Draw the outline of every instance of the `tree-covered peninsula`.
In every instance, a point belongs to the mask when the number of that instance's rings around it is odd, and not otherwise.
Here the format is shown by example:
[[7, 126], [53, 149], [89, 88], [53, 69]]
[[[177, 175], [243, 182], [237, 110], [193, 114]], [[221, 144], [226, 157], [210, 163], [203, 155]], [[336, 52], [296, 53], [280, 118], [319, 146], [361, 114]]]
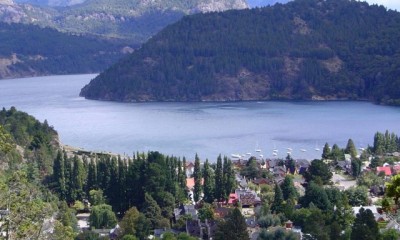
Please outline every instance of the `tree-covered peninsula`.
[[14, 23], [0, 23], [0, 79], [44, 75], [64, 74], [87, 73], [96, 73], [105, 69], [127, 53], [133, 51], [132, 46], [128, 41], [116, 39], [107, 39], [95, 36], [81, 35], [76, 35], [65, 33], [49, 28], [44, 28], [33, 25]]
[[101, 74], [82, 89], [81, 95], [91, 99], [119, 101], [227, 101], [283, 99], [361, 99], [388, 104], [400, 104], [400, 98], [400, 69], [400, 16], [398, 12], [386, 9], [382, 6], [370, 5], [364, 2], [344, 0], [297, 0], [292, 2], [261, 8], [210, 13], [187, 16], [175, 24], [169, 26], [152, 38], [128, 58], [122, 60]]

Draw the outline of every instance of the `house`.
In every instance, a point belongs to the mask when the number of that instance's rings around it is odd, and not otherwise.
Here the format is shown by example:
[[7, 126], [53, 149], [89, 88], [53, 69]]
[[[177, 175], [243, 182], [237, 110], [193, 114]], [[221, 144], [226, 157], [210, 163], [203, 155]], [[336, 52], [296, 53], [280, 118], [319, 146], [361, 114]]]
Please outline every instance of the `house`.
[[386, 166], [382, 167], [377, 167], [376, 171], [378, 175], [380, 172], [384, 172], [385, 176], [391, 176], [392, 174], [391, 168], [389, 166]]
[[204, 223], [203, 223], [199, 220], [187, 220], [186, 223], [186, 233], [194, 237], [196, 237], [202, 239], [212, 239], [215, 233], [217, 228], [217, 224], [216, 221], [206, 219]]
[[256, 192], [252, 190], [248, 190], [236, 189], [235, 192], [236, 196], [238, 196], [239, 202], [242, 206], [243, 208], [247, 208], [257, 206], [261, 204], [261, 200], [260, 197], [258, 197]]
[[[193, 190], [194, 189], [195, 181], [193, 177], [191, 178], [186, 178], [186, 186], [189, 191]], [[204, 183], [204, 178], [202, 178], [201, 181], [201, 185], [205, 184]]]
[[189, 178], [193, 175], [194, 171], [194, 163], [192, 162], [187, 162], [186, 165], [186, 177]]
[[121, 238], [122, 232], [122, 231], [118, 223], [116, 226], [116, 227], [110, 230], [109, 235], [110, 240], [114, 240], [119, 239], [120, 236]]
[[190, 215], [192, 219], [197, 220], [198, 218], [197, 214], [197, 210], [196, 210], [194, 205], [182, 205], [181, 208], [183, 211], [183, 215]]
[[265, 178], [258, 178], [251, 181], [256, 185], [259, 186], [263, 184], [271, 184], [271, 181], [269, 179]]
[[78, 228], [82, 231], [84, 230], [88, 230], [90, 229], [89, 222], [90, 213], [81, 213], [76, 215]]
[[373, 214], [377, 222], [386, 221], [387, 219], [387, 218], [386, 214], [382, 213], [379, 212], [377, 206], [375, 205], [371, 206], [366, 206], [352, 207], [354, 216], [356, 216], [359, 212], [361, 208], [364, 208], [365, 210], [369, 209]]

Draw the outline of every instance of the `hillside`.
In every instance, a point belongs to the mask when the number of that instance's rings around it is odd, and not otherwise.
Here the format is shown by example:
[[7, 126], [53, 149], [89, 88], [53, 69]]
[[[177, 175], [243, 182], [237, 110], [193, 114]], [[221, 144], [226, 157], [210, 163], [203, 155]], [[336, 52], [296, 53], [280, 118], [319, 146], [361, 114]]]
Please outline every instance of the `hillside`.
[[[142, 43], [166, 26], [177, 21], [184, 15], [200, 12], [219, 11], [231, 9], [240, 9], [247, 8], [246, 0], [167, 0], [140, 1], [136, 0], [116, 0], [58, 1], [54, 0], [50, 1], [31, 1], [19, 0], [20, 4], [16, 3], [11, 0], [0, 0], [0, 22], [34, 24], [44, 27], [52, 27], [60, 31], [84, 34], [98, 35], [108, 37], [126, 38], [137, 44]], [[49, 7], [61, 5], [69, 5], [66, 7]], [[74, 4], [79, 2], [83, 2], [80, 4]]]
[[288, 2], [291, 0], [249, 0], [247, 1], [250, 8], [258, 7], [262, 7], [276, 4], [277, 3], [281, 3], [283, 4]]
[[140, 50], [106, 70], [82, 89], [81, 95], [91, 99], [122, 101], [224, 101], [286, 99], [365, 99], [390, 104], [400, 104], [400, 46], [397, 41], [400, 37], [400, 13], [393, 11], [388, 11], [382, 6], [370, 6], [366, 3], [344, 0], [298, 0], [284, 5], [280, 4], [264, 8], [187, 16], [177, 23], [166, 28], [147, 42]]
[[128, 47], [124, 41], [109, 40], [105, 40], [98, 38], [71, 35], [59, 32], [55, 30], [47, 28], [42, 28], [32, 25], [14, 24], [0, 23], [0, 78], [10, 78], [42, 75], [61, 74], [84, 73], [92, 73], [102, 71], [122, 57], [127, 52], [131, 52], [132, 48]]

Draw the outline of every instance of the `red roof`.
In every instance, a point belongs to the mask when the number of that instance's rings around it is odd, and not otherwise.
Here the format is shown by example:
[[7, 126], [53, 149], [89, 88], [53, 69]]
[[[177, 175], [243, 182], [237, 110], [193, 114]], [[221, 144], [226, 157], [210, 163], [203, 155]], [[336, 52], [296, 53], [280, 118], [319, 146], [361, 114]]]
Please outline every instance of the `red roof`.
[[382, 172], [384, 172], [386, 176], [391, 176], [392, 174], [390, 167], [377, 167], [377, 173]]
[[228, 204], [232, 204], [236, 203], [238, 199], [236, 193], [232, 193], [229, 195], [229, 199]]
[[[193, 189], [195, 184], [194, 178], [187, 178], [186, 181], [186, 187], [189, 189]], [[202, 178], [201, 181], [201, 185], [205, 184], [204, 183], [204, 178]]]

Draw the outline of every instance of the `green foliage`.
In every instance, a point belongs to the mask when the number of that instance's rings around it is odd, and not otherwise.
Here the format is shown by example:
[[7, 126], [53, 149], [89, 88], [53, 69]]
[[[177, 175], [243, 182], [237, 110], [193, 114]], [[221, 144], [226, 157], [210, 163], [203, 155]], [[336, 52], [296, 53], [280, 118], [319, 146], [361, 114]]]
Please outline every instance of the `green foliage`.
[[329, 159], [331, 155], [331, 150], [328, 143], [325, 143], [323, 150], [322, 157], [322, 159]]
[[299, 239], [297, 235], [294, 232], [290, 231], [286, 231], [286, 229], [282, 228], [277, 228], [272, 231], [267, 231], [266, 229], [262, 229], [258, 238], [258, 240], [277, 240], [275, 239], [284, 240], [295, 240]]
[[247, 178], [252, 179], [256, 178], [260, 176], [260, 170], [259, 168], [255, 157], [251, 157], [248, 161], [245, 167], [241, 170], [241, 175], [246, 177]]
[[398, 240], [400, 236], [398, 232], [396, 232], [398, 231], [394, 229], [391, 229], [384, 231], [381, 235], [382, 240]]
[[400, 174], [393, 176], [389, 183], [386, 183], [386, 189], [385, 193], [387, 197], [392, 197], [394, 200], [396, 204], [398, 204], [398, 200], [400, 197]]
[[212, 204], [204, 203], [202, 207], [198, 210], [198, 215], [199, 219], [203, 222], [205, 222], [206, 219], [213, 220], [214, 218], [214, 212]]
[[220, 201], [224, 198], [225, 192], [224, 194], [223, 181], [223, 171], [222, 158], [220, 154], [217, 159], [217, 163], [215, 173], [215, 199], [218, 199], [216, 200]]
[[333, 0], [325, 1], [311, 0], [313, 1], [292, 1], [284, 5], [278, 4], [271, 7], [235, 11], [217, 12], [183, 17], [180, 21], [165, 28], [143, 45], [141, 49], [104, 72], [82, 90], [81, 95], [93, 99], [106, 99], [120, 101], [173, 101], [280, 99], [311, 99], [314, 95], [353, 99], [370, 99], [381, 103], [397, 104], [400, 97], [398, 73], [400, 52], [397, 42], [400, 37], [400, 14], [376, 5], [371, 6], [363, 2], [343, 0], [337, 1]]
[[[58, 139], [57, 132], [45, 121], [41, 123], [33, 117], [23, 112], [17, 111], [15, 107], [11, 107], [9, 111], [4, 108], [0, 111], [0, 125], [1, 126], [0, 138], [5, 138], [4, 140], [0, 139], [0, 142], [6, 140], [5, 144], [6, 149], [10, 149], [10, 137], [12, 142], [24, 148], [26, 151], [25, 157], [38, 168], [41, 179], [52, 172], [52, 164], [58, 148]], [[11, 157], [8, 154], [7, 157]]]
[[[47, 74], [91, 73], [101, 71], [115, 62], [124, 55], [119, 51], [127, 45], [126, 41], [118, 40], [108, 40], [92, 36], [74, 35], [60, 32], [50, 28], [42, 28], [32, 24], [20, 24], [14, 23], [10, 24], [1, 22], [0, 27], [3, 31], [0, 37], [0, 42], [2, 42], [0, 49], [0, 56], [10, 58], [14, 53], [20, 61], [8, 68], [11, 75], [7, 75], [0, 74], [0, 78], [17, 76], [32, 75], [32, 73]], [[102, 52], [100, 57], [98, 55]]]
[[368, 189], [372, 187], [373, 186], [382, 186], [384, 183], [384, 179], [373, 172], [371, 171], [367, 172], [363, 172], [357, 179], [357, 185], [367, 187]]
[[122, 240], [138, 240], [135, 236], [128, 234], [129, 235], [124, 235], [122, 238]]
[[362, 163], [360, 159], [352, 159], [351, 162], [352, 176], [356, 178], [357, 177], [361, 174], [361, 169]]
[[71, 226], [66, 226], [61, 223], [62, 222], [56, 221], [55, 220], [55, 225], [54, 230], [52, 234], [52, 239], [55, 240], [74, 240], [76, 235], [76, 234]]
[[10, 229], [10, 239], [23, 239], [42, 238], [42, 226], [46, 218], [49, 218], [54, 211], [51, 204], [45, 201], [45, 195], [38, 186], [28, 182], [26, 173], [21, 171], [15, 171], [10, 175], [0, 179], [0, 210], [8, 209], [9, 213], [7, 217], [7, 223], [0, 226], [0, 232], [4, 232], [8, 229]]
[[248, 240], [249, 236], [247, 232], [247, 226], [245, 220], [240, 211], [238, 208], [236, 208], [230, 212], [226, 218], [225, 221], [220, 221], [218, 224], [214, 239], [219, 240], [229, 239], [234, 240]]
[[314, 159], [311, 163], [310, 167], [308, 169], [304, 174], [304, 178], [305, 178], [307, 182], [316, 181], [316, 182], [320, 182], [323, 184], [327, 184], [329, 183], [331, 179], [333, 174], [332, 173], [329, 169], [327, 165], [321, 160]]
[[90, 226], [97, 229], [104, 228], [114, 228], [117, 222], [117, 219], [110, 205], [103, 204], [92, 207], [90, 216], [89, 220], [90, 224]]
[[10, 134], [7, 133], [2, 125], [0, 125], [0, 152], [7, 153], [13, 148], [12, 142]]
[[352, 159], [355, 159], [357, 155], [357, 151], [354, 143], [352, 139], [349, 139], [347, 143], [346, 147], [344, 151], [344, 153], [349, 154], [350, 154]]
[[310, 182], [307, 187], [306, 190], [305, 194], [300, 200], [303, 206], [307, 207], [312, 204], [316, 207], [322, 210], [328, 210], [332, 207], [327, 194], [324, 188], [313, 182]]
[[265, 228], [267, 228], [280, 225], [281, 222], [280, 218], [276, 215], [270, 214], [266, 214], [268, 215], [262, 216], [258, 219], [258, 223], [260, 227]]
[[283, 210], [283, 202], [284, 200], [282, 191], [279, 185], [277, 184], [275, 184], [274, 193], [275, 193], [274, 198], [274, 200], [271, 206], [271, 211], [273, 211], [275, 213], [281, 213]]
[[353, 206], [363, 206], [368, 204], [368, 189], [364, 186], [355, 186], [357, 187], [352, 187], [346, 190], [345, 193], [347, 196], [349, 204]]
[[296, 199], [300, 196], [299, 195], [294, 185], [294, 183], [292, 177], [288, 175], [286, 175], [285, 178], [280, 187], [281, 187], [283, 195], [284, 200], [292, 199], [293, 200], [298, 200]]
[[399, 141], [400, 143], [398, 136], [394, 133], [390, 133], [387, 129], [385, 133], [383, 133], [377, 132], [374, 136], [374, 142], [373, 147], [372, 149], [374, 153], [378, 155], [382, 155], [386, 153], [391, 153], [399, 150]]
[[332, 148], [330, 158], [336, 161], [338, 161], [345, 160], [344, 151], [342, 149], [341, 150], [337, 144], [334, 144]]
[[161, 209], [157, 203], [151, 196], [150, 194], [146, 193], [145, 196], [145, 201], [143, 207], [143, 212], [147, 219], [149, 219], [153, 228], [156, 228], [160, 226], [161, 224], [162, 217], [161, 213]]
[[129, 235], [127, 234], [134, 235], [136, 234], [136, 225], [140, 214], [136, 207], [132, 207], [126, 212], [123, 218], [119, 224], [121, 228], [123, 235]]
[[203, 196], [204, 201], [208, 203], [212, 203], [214, 200], [215, 179], [213, 172], [209, 165], [208, 160], [207, 158], [206, 161], [204, 165], [203, 173], [204, 179], [204, 198]]
[[195, 159], [193, 175], [194, 179], [194, 183], [193, 198], [195, 202], [197, 202], [201, 199], [200, 198], [202, 191], [202, 176], [200, 166], [200, 160], [197, 154], [196, 153]]
[[351, 240], [372, 240], [379, 239], [379, 230], [377, 222], [376, 222], [373, 214], [370, 209], [365, 210], [364, 208], [361, 208], [359, 212], [360, 213], [357, 213], [355, 221], [352, 228], [351, 236]]

